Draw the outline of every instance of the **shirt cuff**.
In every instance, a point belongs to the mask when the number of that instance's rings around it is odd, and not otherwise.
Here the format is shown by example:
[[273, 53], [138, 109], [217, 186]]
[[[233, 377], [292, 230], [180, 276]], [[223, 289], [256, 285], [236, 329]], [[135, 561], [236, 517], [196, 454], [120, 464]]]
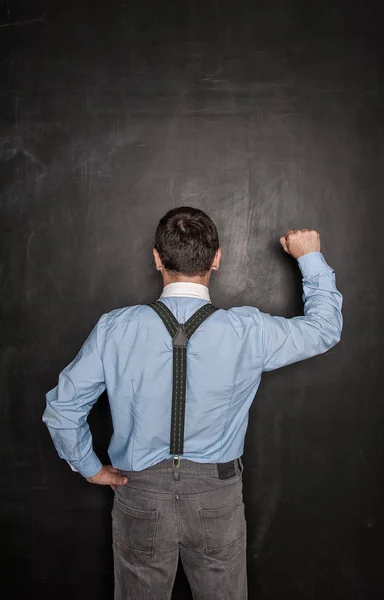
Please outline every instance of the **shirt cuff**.
[[305, 278], [312, 277], [321, 273], [329, 272], [330, 268], [321, 252], [312, 252], [301, 256], [297, 260], [304, 279]]
[[95, 453], [94, 451], [84, 459], [80, 461], [67, 461], [73, 471], [79, 472], [83, 477], [88, 478], [93, 476], [97, 474], [101, 469], [103, 465]]

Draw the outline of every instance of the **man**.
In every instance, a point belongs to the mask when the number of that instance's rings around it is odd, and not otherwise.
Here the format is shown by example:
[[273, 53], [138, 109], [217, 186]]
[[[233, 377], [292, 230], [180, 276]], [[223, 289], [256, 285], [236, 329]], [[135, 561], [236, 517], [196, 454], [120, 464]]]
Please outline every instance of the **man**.
[[[278, 368], [325, 352], [339, 342], [342, 326], [342, 295], [336, 290], [334, 273], [320, 252], [319, 233], [307, 229], [290, 231], [279, 240], [283, 249], [297, 260], [303, 276], [304, 316], [290, 319], [270, 316], [250, 306], [217, 311], [211, 306], [208, 288], [211, 272], [219, 268], [221, 253], [216, 227], [210, 218], [200, 210], [184, 207], [169, 212], [162, 218], [156, 232], [154, 261], [163, 278], [164, 288], [160, 301], [151, 306], [141, 305], [116, 310], [102, 316], [75, 359], [60, 375], [58, 386], [47, 394], [47, 407], [43, 416], [59, 454], [91, 483], [112, 486], [115, 491], [113, 518], [113, 539], [116, 600], [164, 600], [170, 597], [180, 555], [195, 600], [245, 600], [247, 596], [246, 569], [246, 529], [242, 496], [242, 456], [249, 409], [259, 385], [262, 372]], [[92, 406], [105, 389], [108, 393], [114, 430], [109, 449], [111, 465], [102, 465], [92, 449], [92, 439], [86, 419]]]

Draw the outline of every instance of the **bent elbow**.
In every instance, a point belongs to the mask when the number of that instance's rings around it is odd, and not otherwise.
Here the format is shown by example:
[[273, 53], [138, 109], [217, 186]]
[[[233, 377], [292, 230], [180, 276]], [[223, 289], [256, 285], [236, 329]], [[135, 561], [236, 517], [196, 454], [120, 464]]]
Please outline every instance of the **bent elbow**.
[[319, 328], [319, 331], [321, 338], [322, 343], [324, 347], [324, 352], [328, 351], [339, 343], [341, 339], [341, 335], [343, 327], [343, 318], [340, 312], [331, 319], [322, 319], [322, 327]]
[[333, 328], [332, 330], [328, 330], [327, 333], [322, 336], [323, 346], [324, 344], [324, 352], [328, 351], [339, 343], [341, 339], [341, 335], [342, 329], [340, 328]]

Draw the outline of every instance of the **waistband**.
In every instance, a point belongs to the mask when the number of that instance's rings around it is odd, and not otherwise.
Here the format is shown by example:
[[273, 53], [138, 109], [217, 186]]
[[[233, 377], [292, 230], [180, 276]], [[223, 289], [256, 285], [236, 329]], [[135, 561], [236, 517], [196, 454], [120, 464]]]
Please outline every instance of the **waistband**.
[[180, 473], [184, 473], [209, 476], [208, 475], [219, 477], [221, 479], [226, 479], [236, 475], [240, 475], [243, 471], [243, 465], [241, 457], [225, 463], [201, 463], [177, 457], [177, 459], [165, 459], [156, 464], [141, 471], [126, 471], [120, 470], [120, 472], [129, 475], [127, 476], [138, 475], [157, 470], [164, 471], [178, 469]]

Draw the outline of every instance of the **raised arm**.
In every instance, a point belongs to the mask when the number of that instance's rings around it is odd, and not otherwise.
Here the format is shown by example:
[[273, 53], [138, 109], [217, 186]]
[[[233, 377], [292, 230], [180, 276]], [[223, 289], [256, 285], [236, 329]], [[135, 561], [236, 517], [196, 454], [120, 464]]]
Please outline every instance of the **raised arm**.
[[315, 231], [309, 230], [290, 231], [279, 240], [285, 251], [297, 259], [303, 278], [303, 288], [304, 316], [296, 317], [289, 319], [281, 317], [272, 316], [266, 313], [259, 313], [262, 323], [262, 335], [264, 351], [264, 371], [269, 371], [324, 353], [339, 342], [343, 323], [341, 311], [342, 305], [342, 296], [336, 287], [334, 270], [327, 264], [320, 250], [320, 235]]

